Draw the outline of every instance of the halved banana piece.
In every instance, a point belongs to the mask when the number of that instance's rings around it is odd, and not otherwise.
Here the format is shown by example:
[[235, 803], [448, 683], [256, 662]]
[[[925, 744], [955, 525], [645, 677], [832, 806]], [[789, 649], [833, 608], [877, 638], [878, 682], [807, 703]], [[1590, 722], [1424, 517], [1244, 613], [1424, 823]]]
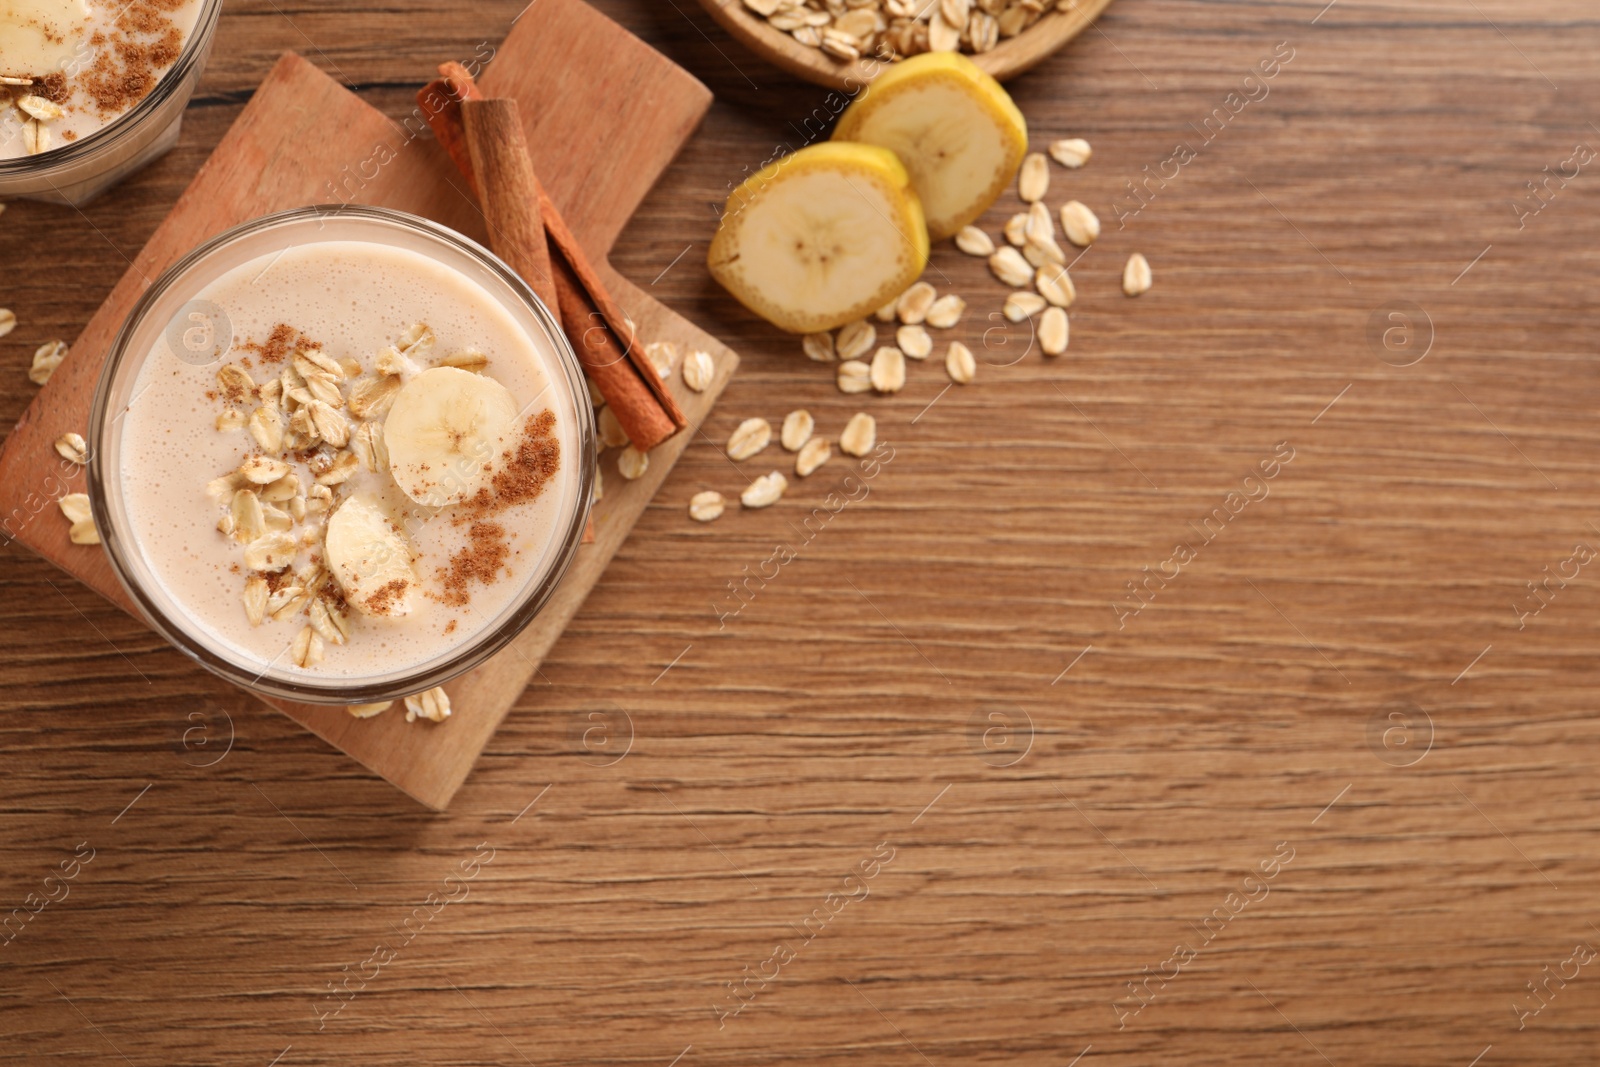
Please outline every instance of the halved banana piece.
[[884, 71], [840, 117], [832, 140], [875, 144], [893, 151], [906, 167], [922, 205], [933, 241], [956, 234], [991, 206], [1016, 176], [1028, 144], [1026, 119], [999, 83], [965, 56], [948, 52], [932, 52], [909, 58]]
[[835, 142], [810, 146], [759, 171], [731, 194], [707, 259], [711, 274], [745, 306], [782, 329], [796, 333], [819, 333], [865, 317], [897, 296], [923, 273], [930, 245], [922, 211], [905, 168], [887, 149]]
[[359, 494], [345, 499], [328, 520], [324, 542], [324, 556], [329, 570], [343, 591], [346, 601], [364, 614], [383, 617], [397, 617], [409, 614], [414, 607], [419, 583], [412, 564], [412, 554], [405, 540], [375, 496]]
[[390, 472], [398, 486], [416, 503], [438, 507], [466, 500], [490, 480], [497, 457], [510, 446], [520, 414], [512, 394], [494, 378], [452, 367], [439, 367], [425, 370], [408, 381], [395, 396], [384, 424], [384, 442], [388, 450]]

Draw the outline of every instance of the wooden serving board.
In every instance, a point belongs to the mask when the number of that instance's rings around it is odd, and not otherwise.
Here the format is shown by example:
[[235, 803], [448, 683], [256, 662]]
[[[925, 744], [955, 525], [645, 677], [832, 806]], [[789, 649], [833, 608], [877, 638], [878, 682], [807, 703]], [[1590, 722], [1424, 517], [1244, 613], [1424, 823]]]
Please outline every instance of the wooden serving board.
[[[354, 720], [343, 709], [269, 702], [426, 805], [443, 810], [470, 771], [479, 754], [588, 593], [710, 409], [739, 361], [734, 353], [624, 280], [604, 260], [619, 231], [708, 110], [712, 95], [695, 78], [579, 0], [541, 0], [520, 20], [479, 79], [485, 94], [518, 98], [538, 174], [645, 341], [665, 340], [711, 353], [718, 369], [713, 385], [700, 395], [686, 390], [675, 372], [671, 384], [691, 425], [652, 453], [647, 475], [630, 483], [617, 476], [610, 457], [603, 459], [604, 495], [593, 512], [596, 541], [582, 547], [563, 583], [538, 620], [496, 658], [447, 686], [456, 712], [445, 724], [407, 723], [400, 705], [372, 719]], [[26, 412], [0, 452], [0, 511], [7, 533], [124, 608], [133, 610], [101, 549], [72, 545], [54, 499], [84, 488], [83, 470], [61, 463], [51, 445], [62, 432], [87, 428], [90, 400], [111, 341], [137, 298], [167, 266], [204, 240], [238, 223], [281, 209], [340, 201], [385, 206], [429, 217], [487, 244], [482, 215], [448, 160], [417, 119], [399, 126], [293, 53], [283, 56], [170, 213], [71, 348], [71, 353]], [[418, 70], [418, 87], [434, 73]]]

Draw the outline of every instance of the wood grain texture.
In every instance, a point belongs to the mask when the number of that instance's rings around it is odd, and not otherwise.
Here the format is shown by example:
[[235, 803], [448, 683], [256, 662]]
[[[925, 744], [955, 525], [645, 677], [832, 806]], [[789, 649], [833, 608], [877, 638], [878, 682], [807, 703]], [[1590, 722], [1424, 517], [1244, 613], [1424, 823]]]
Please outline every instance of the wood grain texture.
[[[119, 605], [133, 609], [102, 551], [68, 544], [54, 500], [81, 482], [82, 471], [60, 461], [50, 445], [63, 426], [86, 426], [89, 401], [111, 339], [137, 298], [167, 266], [208, 237], [264, 213], [321, 202], [376, 204], [427, 216], [489, 244], [488, 228], [509, 220], [484, 216], [437, 145], [416, 138], [426, 128], [418, 114], [398, 126], [292, 52], [277, 63], [229, 133], [72, 347], [74, 353], [22, 417], [0, 456], [0, 511], [11, 534]], [[489, 54], [530, 76], [501, 80], [507, 97], [529, 102], [525, 137], [538, 137], [543, 163], [565, 175], [588, 167], [584, 152], [597, 150], [578, 134], [637, 134], [632, 167], [582, 189], [588, 228], [573, 231], [601, 256], [610, 242], [594, 223], [630, 210], [677, 151], [710, 99], [693, 78], [578, 0], [548, 0]], [[356, 721], [339, 709], [275, 700], [269, 702], [423, 803], [440, 810], [448, 804], [488, 741], [689, 440], [683, 433], [652, 451], [653, 469], [634, 482], [618, 480], [590, 516], [596, 539], [580, 548], [559, 590], [536, 620], [494, 660], [446, 684], [458, 716], [448, 731], [417, 730], [396, 711]], [[710, 352], [718, 369], [711, 389], [684, 395], [697, 427], [738, 362], [731, 351], [629, 285], [617, 297], [652, 338]], [[608, 92], [636, 81], [651, 86], [650, 102], [624, 116], [607, 110]], [[587, 71], [588, 93], [568, 94], [562, 87], [576, 69]], [[551, 196], [580, 199], [568, 180]], [[557, 95], [567, 98], [564, 112], [544, 106]], [[537, 280], [537, 263], [512, 263]], [[552, 44], [562, 49], [559, 64], [547, 54]]]
[[[1594, 6], [1578, 0], [1117, 2], [1092, 31], [1011, 87], [1041, 142], [1084, 135], [1096, 158], [1053, 186], [1102, 214], [1102, 242], [1077, 265], [1072, 350], [1054, 363], [982, 346], [1003, 293], [981, 264], [941, 245], [930, 278], [973, 301], [960, 335], [986, 356], [973, 385], [948, 391], [930, 363], [892, 400], [840, 397], [825, 372], [716, 289], [701, 264], [727, 184], [801, 138], [824, 95], [753, 60], [690, 5], [608, 0], [598, 5], [710, 85], [719, 101], [612, 250], [618, 271], [741, 352], [740, 372], [495, 739], [446, 816], [417, 811], [336, 752], [196, 671], [130, 620], [27, 554], [8, 549], [3, 567], [0, 894], [15, 907], [86, 840], [97, 858], [0, 953], [0, 1059], [17, 1063], [245, 1064], [654, 1065], [1034, 1064], [1189, 1065], [1559, 1065], [1589, 1063], [1600, 1036], [1600, 974], [1585, 966], [1521, 1029], [1512, 1007], [1597, 933], [1597, 573], [1588, 565], [1521, 628], [1513, 607], [1582, 543], [1600, 548], [1593, 282], [1600, 265], [1599, 177], [1587, 166], [1521, 228], [1510, 204], [1597, 135]], [[0, 220], [0, 261], [39, 264], [4, 283], [23, 324], [0, 344], [0, 413], [9, 425], [34, 393], [22, 373], [34, 344], [81, 328], [282, 50], [295, 47], [396, 119], [434, 63], [501, 37], [523, 3], [363, 8], [233, 2], [179, 151], [85, 214], [16, 204]], [[697, 489], [735, 490], [764, 465], [733, 471], [716, 446], [741, 419], [803, 405], [833, 434], [856, 409], [873, 410], [896, 458], [737, 614], [718, 624], [727, 584], [757, 570], [846, 469], [826, 468], [775, 508], [696, 527], [682, 510]], [[1297, 456], [1150, 605], [1119, 631], [1112, 605], [1282, 442]], [[773, 954], [883, 841], [896, 855], [743, 1012], [720, 1027], [713, 1009]], [[1295, 859], [1123, 1030], [1116, 1010], [1282, 843]], [[1403, 300], [1428, 312], [1434, 347], [1413, 365], [1367, 340], [1371, 313]], [[1114, 204], [1182, 140], [1198, 154], [1120, 229]], [[1296, 57], [1205, 144], [1201, 128], [1283, 40]], [[420, 906], [486, 841], [497, 850], [460, 898], [422, 924]], [[1008, 768], [985, 712], [1022, 710], [1034, 724], [1028, 755]], [[1148, 255], [1156, 288], [1134, 302], [1116, 293], [1124, 256]], [[321, 998], [348, 975], [357, 995], [319, 1030]], [[420, 931], [368, 980], [362, 962]], [[992, 234], [1017, 205], [1008, 197], [983, 222]]]
[[[744, 6], [743, 0], [699, 0], [703, 8], [734, 38], [765, 60], [788, 73], [823, 86], [854, 93], [874, 79], [885, 68], [885, 63], [868, 58], [842, 62], [796, 40], [790, 33], [778, 30]], [[1028, 31], [1003, 41], [987, 52], [970, 56], [978, 65], [1002, 82], [1034, 68], [1091, 26], [1112, 0], [1075, 0], [1070, 8], [1050, 10]]]

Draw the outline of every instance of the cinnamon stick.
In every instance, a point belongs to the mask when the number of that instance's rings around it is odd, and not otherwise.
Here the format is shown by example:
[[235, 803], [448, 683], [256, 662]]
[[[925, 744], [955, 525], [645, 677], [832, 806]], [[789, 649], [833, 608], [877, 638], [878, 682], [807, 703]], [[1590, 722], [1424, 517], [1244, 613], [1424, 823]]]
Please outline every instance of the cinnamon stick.
[[464, 65], [457, 61], [447, 61], [438, 65], [437, 71], [448, 84], [449, 91], [459, 100], [475, 99], [483, 97], [476, 85], [474, 75]]
[[677, 412], [676, 402], [638, 346], [636, 334], [630, 321], [611, 297], [554, 204], [541, 187], [539, 205], [549, 239], [564, 258], [576, 278], [620, 343], [624, 352], [628, 352], [668, 412]]
[[[571, 343], [588, 377], [606, 400], [632, 444], [641, 451], [648, 451], [671, 437], [680, 427], [662, 405], [606, 325], [603, 318], [563, 258], [556, 257], [553, 262], [560, 316]], [[660, 383], [652, 369], [650, 376]]]
[[[549, 242], [557, 299], [564, 327], [593, 382], [614, 411], [631, 441], [642, 450], [654, 447], [688, 422], [636, 341], [631, 325], [610, 295], [553, 202], [540, 187], [537, 199]], [[483, 99], [470, 73], [458, 63], [440, 64], [441, 78], [428, 84], [417, 95], [425, 116], [440, 143], [474, 192], [481, 195], [463, 119], [463, 103]], [[654, 403], [640, 396], [640, 387]]]
[[474, 196], [479, 194], [460, 109], [465, 101], [483, 99], [469, 71], [459, 63], [454, 61], [440, 64], [438, 68], [441, 78], [430, 82], [417, 95], [418, 102], [437, 139], [462, 174]]
[[[474, 161], [464, 132], [463, 104], [485, 99], [468, 70], [458, 62], [441, 63], [438, 69], [442, 77], [426, 86], [418, 97], [436, 137], [451, 157], [474, 193], [481, 196]], [[541, 185], [538, 189], [539, 210], [550, 240], [567, 259], [578, 279], [618, 338], [624, 350], [633, 351], [636, 339], [632, 325], [611, 297], [555, 205]], [[660, 389], [664, 405], [676, 404], [668, 392]], [[650, 371], [650, 366], [640, 364], [642, 373]]]
[[517, 103], [510, 99], [480, 100], [463, 102], [461, 112], [474, 173], [482, 176], [480, 197], [494, 250], [522, 277], [553, 313], [560, 314], [544, 225], [537, 207], [542, 190], [531, 163]]
[[460, 97], [455, 94], [450, 81], [436, 78], [417, 92], [418, 103], [437, 140], [461, 173], [474, 197], [479, 193], [472, 167], [470, 153], [466, 140], [465, 127], [461, 115], [461, 107], [465, 99], [481, 99], [481, 94], [470, 97]]

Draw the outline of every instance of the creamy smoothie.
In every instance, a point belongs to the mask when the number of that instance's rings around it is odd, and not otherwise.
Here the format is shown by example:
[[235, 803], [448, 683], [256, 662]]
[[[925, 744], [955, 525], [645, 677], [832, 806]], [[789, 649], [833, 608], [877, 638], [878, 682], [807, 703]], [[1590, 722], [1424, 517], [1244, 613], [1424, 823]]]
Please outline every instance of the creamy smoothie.
[[[299, 240], [241, 263], [199, 288], [174, 326], [156, 336], [107, 432], [116, 436], [124, 540], [148, 569], [167, 612], [223, 659], [275, 679], [367, 683], [443, 663], [496, 627], [550, 567], [573, 523], [582, 524], [580, 461], [584, 445], [571, 383], [548, 336], [535, 335], [473, 278], [418, 250], [358, 240]], [[220, 322], [229, 336], [205, 337]], [[192, 331], [203, 334], [199, 360]]]
[[203, 0], [0, 0], [0, 160], [49, 153], [73, 144], [114, 123], [147, 97], [179, 59], [205, 6]]

